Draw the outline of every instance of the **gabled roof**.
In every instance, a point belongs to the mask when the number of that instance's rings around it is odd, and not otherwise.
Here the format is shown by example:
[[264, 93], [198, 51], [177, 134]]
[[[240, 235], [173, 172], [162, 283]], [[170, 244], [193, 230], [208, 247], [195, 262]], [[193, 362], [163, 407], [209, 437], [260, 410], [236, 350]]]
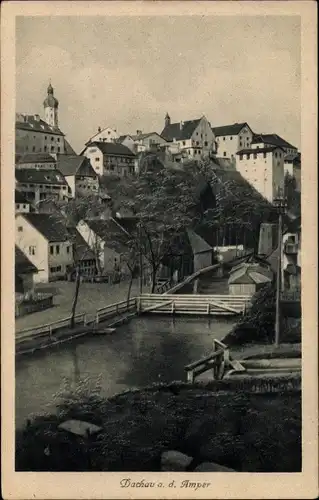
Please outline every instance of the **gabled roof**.
[[[91, 147], [94, 146], [98, 148], [102, 153], [106, 155], [119, 156], [124, 156], [135, 157], [134, 153], [128, 148], [122, 144], [110, 142], [95, 141], [91, 143], [86, 147]], [[81, 154], [87, 149], [88, 148], [85, 148], [85, 149]]]
[[53, 127], [48, 124], [37, 115], [28, 115], [17, 113], [16, 116], [16, 124], [15, 122], [16, 129], [26, 130], [30, 131], [46, 133], [53, 135], [57, 135], [64, 136], [61, 130], [57, 127]]
[[119, 136], [118, 140], [117, 138], [116, 141], [117, 143], [121, 143], [127, 138], [131, 138], [133, 141], [133, 136], [129, 135], [130, 134], [127, 134]]
[[180, 140], [185, 140], [190, 139], [193, 133], [199, 124], [202, 118], [193, 120], [186, 121], [181, 123], [172, 123], [166, 126], [163, 130], [159, 135], [167, 141], [169, 142], [175, 140], [179, 141]]
[[238, 265], [230, 271], [230, 276], [228, 282], [230, 284], [258, 284], [270, 282], [272, 281], [273, 275], [272, 271], [268, 268], [259, 264], [249, 263], [245, 262]]
[[142, 140], [148, 137], [154, 135], [158, 135], [156, 136], [161, 137], [161, 135], [156, 132], [151, 132], [149, 133], [143, 133], [135, 135], [131, 135], [130, 138], [131, 136], [133, 140]]
[[65, 138], [64, 143], [65, 149], [65, 153], [63, 154], [70, 155], [76, 155], [76, 153], [68, 141]]
[[242, 122], [244, 123], [234, 123], [234, 124], [217, 127], [215, 127], [212, 129], [216, 137], [220, 136], [237, 135], [239, 134], [244, 127], [248, 127], [251, 130], [249, 126], [246, 122]]
[[68, 228], [68, 231], [70, 235], [70, 238], [75, 247], [74, 256], [74, 260], [77, 261], [91, 260], [96, 258], [95, 257], [94, 252], [92, 251], [87, 243], [77, 229], [73, 228]]
[[212, 247], [200, 236], [193, 231], [189, 229], [187, 231], [188, 238], [192, 248], [193, 253], [195, 254], [202, 253], [210, 251], [212, 251]]
[[259, 143], [261, 142], [266, 144], [270, 144], [275, 146], [279, 146], [282, 148], [289, 148], [289, 149], [293, 148], [297, 150], [297, 148], [286, 141], [282, 138], [276, 134], [255, 134], [252, 143]]
[[247, 154], [255, 154], [272, 152], [275, 150], [279, 149], [283, 151], [282, 147], [278, 146], [270, 146], [266, 147], [260, 148], [247, 149], [243, 149], [237, 152], [236, 155]]
[[25, 218], [28, 222], [46, 238], [48, 242], [63, 242], [69, 240], [69, 236], [68, 231], [65, 224], [61, 218], [53, 214], [48, 214], [28, 213], [26, 214], [20, 214], [20, 216]]
[[15, 192], [15, 203], [29, 204], [29, 200], [28, 202], [25, 197], [20, 191], [16, 189]]
[[18, 182], [23, 183], [45, 184], [68, 185], [63, 175], [59, 170], [26, 168], [27, 169], [15, 169], [15, 177]]
[[19, 247], [15, 246], [15, 272], [18, 274], [35, 273], [39, 271], [36, 267], [19, 248]]
[[78, 155], [60, 155], [58, 159], [57, 167], [64, 176], [72, 176], [78, 174], [94, 177], [98, 177], [92, 166], [89, 159], [87, 157]]
[[24, 164], [31, 163], [29, 164], [38, 163], [56, 163], [56, 159], [54, 157], [47, 153], [27, 153], [27, 154], [20, 155], [22, 154], [17, 154], [15, 160], [16, 158], [16, 164]]

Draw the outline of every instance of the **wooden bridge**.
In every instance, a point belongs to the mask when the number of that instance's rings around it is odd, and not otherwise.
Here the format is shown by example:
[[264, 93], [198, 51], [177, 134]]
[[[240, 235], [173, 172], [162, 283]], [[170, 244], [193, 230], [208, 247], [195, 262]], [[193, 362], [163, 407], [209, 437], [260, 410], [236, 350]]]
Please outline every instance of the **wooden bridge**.
[[144, 294], [136, 299], [137, 311], [139, 314], [145, 313], [195, 315], [218, 316], [220, 315], [229, 316], [244, 314], [250, 303], [251, 296], [233, 295], [198, 295], [192, 294], [188, 295], [162, 294]]

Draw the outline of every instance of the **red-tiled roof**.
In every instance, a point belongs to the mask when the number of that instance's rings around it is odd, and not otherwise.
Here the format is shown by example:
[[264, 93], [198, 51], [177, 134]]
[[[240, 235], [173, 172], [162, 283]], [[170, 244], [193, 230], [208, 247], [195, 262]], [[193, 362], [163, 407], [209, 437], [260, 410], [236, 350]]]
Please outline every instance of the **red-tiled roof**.
[[21, 215], [50, 242], [63, 242], [69, 240], [69, 234], [66, 226], [62, 218], [57, 216], [53, 214], [48, 214], [29, 213]]
[[266, 152], [271, 152], [275, 150], [279, 149], [283, 151], [282, 147], [278, 146], [269, 146], [267, 147], [259, 148], [247, 149], [243, 149], [237, 152], [236, 155], [245, 154], [257, 154]]
[[166, 126], [160, 134], [165, 140], [169, 142], [175, 140], [179, 141], [180, 140], [185, 140], [190, 139], [193, 133], [200, 122], [201, 118], [199, 119], [191, 120], [180, 123], [173, 123]]
[[[103, 142], [95, 141], [91, 143], [86, 147], [88, 147], [96, 146], [102, 153], [106, 155], [130, 157], [135, 157], [134, 153], [128, 148], [122, 144], [110, 142]], [[87, 149], [88, 148], [85, 148], [85, 149], [82, 153]]]
[[27, 257], [16, 245], [15, 247], [15, 272], [18, 274], [31, 273], [35, 273], [39, 271], [36, 267]]
[[47, 153], [27, 153], [25, 154], [17, 154], [16, 157], [16, 163], [19, 164], [24, 164], [31, 163], [29, 164], [38, 163], [56, 163], [56, 159], [54, 157]]
[[234, 124], [217, 127], [215, 127], [212, 129], [216, 137], [220, 136], [237, 135], [239, 134], [241, 130], [245, 127], [247, 127], [251, 130], [249, 126], [246, 122], [242, 122], [244, 123], [236, 123]]
[[288, 149], [294, 148], [297, 152], [297, 148], [286, 141], [282, 138], [276, 134], [255, 134], [252, 143], [258, 143], [262, 142], [263, 143], [281, 147], [282, 148], [290, 148]]
[[56, 135], [64, 136], [61, 130], [57, 127], [53, 127], [48, 124], [37, 115], [25, 115], [20, 113], [16, 113], [16, 129], [26, 130], [31, 131], [51, 134]]
[[67, 185], [67, 183], [63, 175], [59, 170], [26, 168], [27, 169], [15, 169], [15, 177], [18, 182], [23, 183], [44, 184]]

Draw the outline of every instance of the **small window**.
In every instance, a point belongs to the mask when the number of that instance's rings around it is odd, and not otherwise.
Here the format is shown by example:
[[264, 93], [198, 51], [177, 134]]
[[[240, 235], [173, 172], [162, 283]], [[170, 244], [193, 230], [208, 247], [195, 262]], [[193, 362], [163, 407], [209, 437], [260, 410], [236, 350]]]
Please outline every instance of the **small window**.
[[67, 251], [68, 255], [70, 252], [70, 248], [71, 247], [67, 246]]
[[225, 141], [225, 137], [223, 137], [223, 141]]
[[[23, 227], [21, 226], [18, 227], [18, 232], [23, 232]], [[19, 208], [19, 205], [18, 206]]]
[[243, 159], [243, 155], [241, 153], [239, 156], [239, 160], [242, 160]]
[[198, 146], [199, 145], [199, 141], [196, 141], [196, 145]]
[[25, 204], [23, 204], [23, 209], [26, 209], [27, 208]]
[[230, 136], [230, 140], [234, 139], [232, 138], [234, 137]]
[[54, 150], [54, 146], [51, 146], [51, 152], [55, 151]]
[[60, 152], [60, 147], [58, 147], [58, 152]]
[[277, 158], [277, 152], [274, 153], [275, 158]]
[[206, 140], [204, 143], [205, 148], [206, 147], [208, 146], [208, 142]]
[[99, 156], [98, 158], [97, 156], [95, 159], [96, 162], [99, 162], [100, 160]]
[[60, 138], [57, 138], [57, 142], [60, 142]]
[[254, 153], [254, 159], [257, 159], [257, 153]]
[[242, 142], [240, 140], [239, 145], [239, 147], [242, 148]]
[[226, 152], [225, 153], [224, 151], [223, 156], [226, 157]]
[[35, 152], [36, 149], [34, 145], [32, 148], [33, 153], [34, 152]]
[[44, 146], [44, 150], [46, 153], [47, 149], [47, 146]]
[[267, 157], [267, 153], [265, 151], [263, 154], [264, 159], [265, 158]]
[[54, 246], [50, 246], [50, 255], [53, 255], [54, 253]]
[[44, 140], [47, 140], [47, 136], [43, 137], [46, 139]]
[[35, 251], [36, 247], [34, 246], [29, 246], [29, 255], [35, 255]]
[[56, 245], [56, 253], [58, 256], [60, 252], [60, 248], [59, 245]]

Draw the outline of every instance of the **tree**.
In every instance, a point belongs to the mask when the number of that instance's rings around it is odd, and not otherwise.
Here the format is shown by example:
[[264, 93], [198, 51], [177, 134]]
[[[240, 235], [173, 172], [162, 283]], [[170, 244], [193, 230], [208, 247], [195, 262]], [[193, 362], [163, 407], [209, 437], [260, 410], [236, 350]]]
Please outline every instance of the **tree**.
[[181, 166], [174, 164], [168, 165], [159, 160], [157, 154], [149, 154], [136, 176], [118, 179], [117, 182], [111, 181], [108, 186], [108, 191], [113, 201], [115, 210], [123, 207], [131, 210], [138, 223], [136, 229], [131, 236], [134, 243], [134, 247], [139, 249], [149, 264], [151, 271], [151, 294], [155, 290], [157, 274], [163, 260], [173, 255], [173, 243], [180, 234], [187, 228], [193, 226], [203, 218], [203, 209], [198, 191], [199, 184], [204, 182], [199, 166], [194, 162], [190, 162]]
[[301, 196], [300, 192], [296, 189], [297, 185], [295, 177], [286, 172], [284, 183], [285, 196], [287, 200], [287, 207], [288, 211], [292, 213], [293, 215], [297, 217], [301, 215]]
[[52, 219], [57, 219], [65, 226], [68, 236], [68, 238], [72, 246], [73, 265], [69, 272], [75, 272], [75, 287], [73, 300], [71, 310], [71, 318], [70, 325], [73, 329], [75, 325], [76, 306], [77, 307], [81, 281], [81, 262], [87, 258], [91, 251], [89, 247], [85, 243], [77, 230], [77, 225], [80, 220], [88, 218], [94, 214], [96, 214], [104, 210], [96, 194], [88, 196], [81, 197], [67, 201], [55, 201], [55, 210], [51, 215]]

